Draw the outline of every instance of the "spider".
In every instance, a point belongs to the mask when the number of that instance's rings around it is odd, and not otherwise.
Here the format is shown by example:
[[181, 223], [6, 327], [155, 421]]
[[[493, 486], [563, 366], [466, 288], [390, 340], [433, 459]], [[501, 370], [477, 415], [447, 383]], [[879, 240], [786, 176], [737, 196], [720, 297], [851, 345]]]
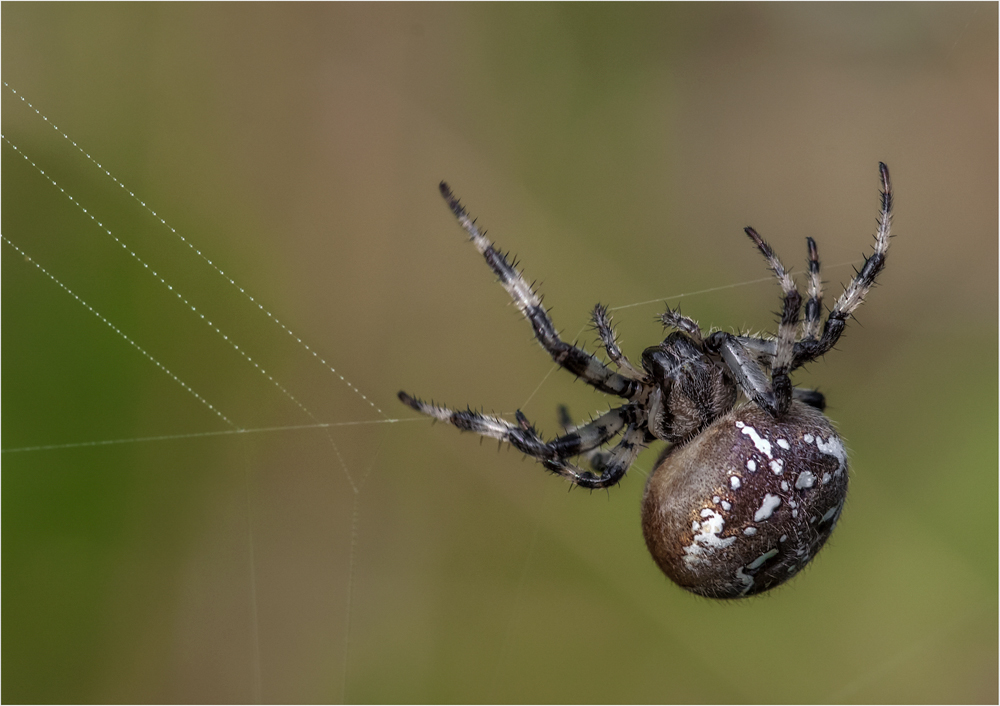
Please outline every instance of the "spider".
[[[688, 591], [712, 598], [736, 598], [766, 591], [795, 575], [820, 549], [838, 521], [847, 492], [848, 468], [845, 445], [824, 412], [826, 398], [817, 391], [793, 387], [789, 376], [794, 370], [830, 351], [883, 269], [890, 240], [892, 194], [888, 168], [880, 162], [881, 206], [873, 253], [844, 290], [821, 325], [822, 291], [818, 251], [813, 238], [807, 238], [809, 276], [803, 319], [802, 295], [770, 246], [750, 227], [745, 229], [780, 283], [784, 299], [775, 338], [736, 335], [719, 330], [704, 334], [696, 321], [668, 307], [659, 319], [671, 332], [662, 342], [642, 352], [640, 368], [631, 363], [619, 347], [608, 309], [598, 303], [592, 314], [593, 325], [614, 369], [580, 347], [562, 341], [537, 292], [509, 260], [491, 243], [443, 181], [439, 187], [445, 201], [533, 329], [539, 343], [558, 365], [602, 392], [622, 398], [625, 403], [580, 426], [572, 426], [564, 407], [561, 411], [565, 433], [547, 442], [518, 409], [514, 422], [473, 411], [459, 411], [420, 400], [400, 390], [399, 399], [414, 410], [465, 430], [506, 442], [578, 486], [593, 489], [617, 485], [644, 447], [658, 439], [669, 443], [646, 482], [642, 503], [642, 529], [650, 554], [666, 576]], [[589, 465], [589, 470], [571, 462], [576, 456]], [[620, 434], [617, 444], [609, 450], [601, 449]]]

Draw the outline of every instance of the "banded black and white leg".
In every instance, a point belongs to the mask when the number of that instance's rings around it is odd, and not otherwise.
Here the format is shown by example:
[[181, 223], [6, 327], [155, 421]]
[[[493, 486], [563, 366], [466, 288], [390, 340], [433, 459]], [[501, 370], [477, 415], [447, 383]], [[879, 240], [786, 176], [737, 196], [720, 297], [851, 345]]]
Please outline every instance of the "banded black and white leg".
[[[822, 302], [822, 282], [820, 278], [820, 265], [817, 246], [813, 238], [807, 237], [807, 249], [809, 273], [808, 298], [805, 305], [800, 340], [816, 340], [820, 329]], [[793, 392], [793, 398], [813, 407], [821, 411], [825, 410], [825, 398], [823, 394], [816, 390], [794, 387]]]
[[624, 376], [637, 381], [645, 381], [647, 377], [646, 373], [634, 366], [618, 346], [618, 339], [608, 309], [601, 304], [597, 304], [592, 313], [593, 325], [610, 359]]
[[[754, 378], [760, 381], [751, 387], [758, 390], [758, 394], [766, 397], [767, 391], [763, 370], [770, 370], [777, 346], [776, 340], [744, 336], [734, 336], [735, 340], [739, 345], [736, 350], [751, 356], [761, 370], [760, 377]], [[804, 388], [792, 387], [792, 397], [821, 411], [825, 410], [825, 396], [818, 391]], [[731, 334], [721, 334], [717, 332], [712, 335], [713, 342]], [[756, 400], [747, 389], [745, 385], [741, 382], [744, 391], [748, 398]], [[746, 366], [747, 362], [734, 353], [733, 360], [742, 360], [742, 366]], [[719, 344], [715, 344], [712, 349], [718, 351]], [[733, 370], [739, 381], [740, 376]], [[749, 376], [753, 376], [752, 371]]]
[[805, 306], [805, 312], [800, 340], [816, 340], [820, 327], [822, 300], [822, 283], [820, 277], [820, 265], [816, 243], [811, 237], [806, 237], [807, 242], [809, 277], [808, 299]]
[[767, 260], [781, 286], [783, 293], [783, 303], [773, 359], [770, 367], [771, 377], [770, 385], [774, 401], [774, 409], [772, 413], [779, 415], [786, 413], [790, 405], [792, 397], [792, 386], [789, 376], [796, 340], [799, 316], [802, 301], [801, 296], [790, 274], [784, 267], [773, 250], [752, 227], [746, 227], [745, 232], [755, 243]]
[[607, 452], [603, 452], [600, 457], [602, 465], [593, 472], [584, 470], [568, 463], [543, 461], [543, 465], [548, 469], [570, 479], [575, 485], [592, 489], [608, 488], [619, 483], [638, 456], [640, 452], [646, 448], [650, 440], [644, 422], [641, 426], [631, 425], [627, 426], [618, 444]]
[[518, 308], [532, 326], [536, 338], [557, 364], [581, 378], [588, 384], [603, 392], [630, 399], [642, 388], [638, 381], [614, 371], [592, 355], [574, 345], [562, 341], [542, 303], [541, 297], [501, 252], [497, 250], [475, 223], [444, 181], [440, 183], [441, 194], [477, 249], [482, 255]]
[[[825, 409], [825, 397], [817, 391], [793, 387], [789, 377], [798, 343], [796, 339], [799, 313], [802, 305], [801, 296], [791, 276], [772, 249], [752, 227], [744, 230], [764, 255], [783, 290], [783, 304], [777, 339], [773, 340], [742, 336], [734, 336], [719, 331], [712, 335], [711, 348], [721, 354], [747, 396], [775, 416], [786, 413], [793, 398], [821, 410]], [[802, 323], [802, 337], [814, 340], [819, 328], [819, 314], [822, 297], [818, 253], [814, 239], [807, 238], [809, 266], [809, 298], [806, 304], [806, 316]], [[769, 381], [765, 371], [771, 371]]]
[[670, 309], [668, 306], [665, 312], [659, 317], [664, 327], [674, 328], [688, 335], [701, 348], [704, 344], [702, 333], [699, 326], [696, 321], [682, 314], [679, 309]]
[[[583, 453], [577, 459], [578, 465], [589, 468], [598, 473], [607, 468], [611, 458], [611, 453], [610, 449], [605, 449], [599, 446]], [[559, 422], [564, 434], [569, 434], [577, 431], [578, 428], [585, 425], [577, 425], [573, 419], [566, 405], [559, 405], [558, 410]]]
[[[747, 397], [774, 416], [779, 416], [787, 412], [794, 397], [818, 408], [825, 407], [825, 401], [821, 394], [814, 391], [798, 390], [792, 386], [789, 375], [796, 343], [799, 314], [802, 306], [801, 296], [791, 276], [772, 249], [752, 227], [744, 230], [761, 251], [782, 287], [783, 303], [777, 338], [772, 340], [734, 335], [723, 332], [714, 332], [706, 342], [708, 348], [721, 356]], [[810, 283], [810, 301], [818, 295], [818, 268], [815, 277]], [[811, 258], [816, 249], [813, 244], [810, 251], [811, 263], [818, 267], [818, 259]]]
[[[593, 480], [587, 479], [582, 482], [572, 477], [574, 484], [592, 488], [609, 487], [619, 482], [638, 455], [654, 438], [644, 427], [648, 427], [648, 421], [640, 424], [628, 426], [621, 442], [613, 448], [607, 449], [596, 447], [580, 455], [579, 462], [588, 464], [596, 475], [591, 474]], [[558, 409], [561, 426], [567, 434], [579, 429], [574, 424], [568, 409], [564, 404]], [[556, 473], [566, 474], [556, 469]]]
[[[825, 398], [816, 391], [791, 388], [789, 373], [806, 363], [821, 356], [836, 344], [851, 314], [862, 302], [884, 266], [891, 235], [892, 201], [891, 182], [886, 164], [880, 162], [881, 194], [881, 207], [873, 252], [837, 301], [827, 318], [821, 337], [817, 339], [822, 298], [818, 252], [813, 238], [807, 238], [809, 269], [808, 301], [800, 340], [796, 341], [796, 329], [802, 299], [791, 277], [768, 244], [751, 227], [745, 230], [767, 259], [780, 283], [784, 294], [782, 314], [777, 338], [772, 341], [717, 332], [710, 337], [709, 347], [722, 355], [748, 397], [773, 414], [778, 416], [786, 411], [793, 397], [820, 409], [825, 407]], [[764, 367], [770, 370], [770, 382], [764, 372]]]
[[881, 186], [881, 206], [875, 235], [874, 252], [865, 258], [865, 263], [845, 289], [831, 310], [824, 325], [822, 335], [817, 339], [804, 339], [796, 344], [791, 369], [793, 370], [823, 355], [837, 343], [846, 325], [846, 321], [862, 302], [884, 267], [891, 236], [892, 204], [893, 197], [890, 176], [887, 166], [880, 162], [879, 167]]
[[[778, 405], [772, 383], [766, 372], [767, 364], [763, 363], [755, 350], [746, 346], [739, 336], [717, 330], [705, 339], [705, 347], [721, 357], [746, 397], [773, 416], [778, 416]], [[777, 348], [777, 341], [771, 341], [775, 348]]]
[[707, 348], [720, 355], [746, 396], [773, 416], [777, 417], [787, 412], [794, 394], [789, 374], [795, 350], [798, 322], [801, 305], [801, 296], [791, 276], [768, 243], [752, 227], [746, 227], [745, 232], [754, 242], [764, 256], [779, 282], [783, 293], [783, 303], [777, 338], [772, 340], [738, 336], [719, 331], [712, 334], [706, 340]]
[[[567, 478], [576, 485], [591, 488], [609, 487], [619, 482], [645, 445], [645, 411], [640, 405], [626, 404], [601, 415], [588, 424], [577, 427], [546, 443], [520, 410], [516, 414], [516, 424], [499, 417], [482, 414], [471, 410], [459, 411], [417, 399], [402, 391], [397, 394], [402, 402], [416, 411], [453, 425], [462, 430], [497, 439], [540, 461], [545, 468]], [[625, 429], [621, 441], [606, 455], [603, 467], [596, 472], [585, 470], [566, 460], [599, 448]]]

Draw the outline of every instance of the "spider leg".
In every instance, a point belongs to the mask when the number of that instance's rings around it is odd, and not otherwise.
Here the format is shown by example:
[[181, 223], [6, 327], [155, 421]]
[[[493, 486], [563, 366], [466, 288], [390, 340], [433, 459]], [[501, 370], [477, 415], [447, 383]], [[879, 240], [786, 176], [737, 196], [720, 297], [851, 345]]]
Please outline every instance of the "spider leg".
[[801, 304], [801, 297], [791, 276], [783, 266], [771, 247], [761, 238], [753, 228], [747, 227], [744, 232], [754, 241], [769, 263], [780, 283], [784, 294], [782, 312], [778, 331], [775, 354], [771, 366], [771, 380], [778, 414], [786, 413], [790, 404], [792, 395], [792, 386], [788, 374], [791, 368], [796, 340], [796, 332]]
[[607, 307], [597, 303], [592, 314], [594, 326], [610, 358], [625, 377], [641, 381], [646, 378], [646, 374], [634, 367], [619, 347], [617, 341], [617, 334], [613, 326]]
[[[600, 447], [597, 447], [581, 454], [579, 463], [589, 465], [593, 470], [599, 471], [607, 467], [611, 452]], [[561, 427], [565, 435], [566, 434], [576, 431], [577, 427], [574, 423], [566, 405], [560, 405], [558, 409]]]
[[776, 340], [746, 336], [736, 336], [737, 340], [763, 365], [768, 368], [770, 367], [776, 351]]
[[681, 314], [679, 308], [671, 310], [668, 306], [665, 312], [659, 317], [664, 326], [674, 328], [690, 336], [696, 343], [700, 347], [703, 343], [702, 333], [697, 322], [690, 318]]
[[595, 466], [596, 473], [584, 470], [560, 459], [554, 460], [543, 460], [542, 464], [549, 470], [565, 477], [577, 486], [593, 489], [606, 488], [618, 484], [636, 459], [638, 455], [647, 445], [646, 433], [638, 426], [629, 424], [621, 440], [612, 450], [602, 457], [601, 466]]
[[819, 276], [820, 266], [816, 244], [812, 237], [807, 237], [807, 242], [809, 266], [809, 287], [808, 291], [809, 297], [805, 306], [805, 315], [802, 328], [802, 340], [815, 340], [819, 332], [822, 300], [822, 284]]
[[669, 436], [669, 425], [672, 421], [672, 415], [669, 415], [665, 406], [661, 389], [657, 388], [651, 392], [647, 401], [647, 429], [654, 438], [677, 441]]
[[602, 445], [618, 434], [626, 425], [635, 423], [639, 417], [636, 405], [629, 404], [613, 409], [587, 424], [576, 428], [549, 442], [544, 441], [520, 411], [516, 413], [516, 424], [499, 417], [486, 415], [470, 410], [458, 411], [439, 405], [424, 402], [400, 390], [398, 397], [404, 404], [421, 413], [451, 424], [464, 431], [472, 431], [482, 436], [495, 438], [508, 443], [524, 453], [542, 461], [561, 463], [562, 459], [579, 455]]
[[586, 382], [600, 391], [628, 399], [635, 395], [641, 388], [640, 383], [610, 369], [594, 356], [575, 346], [561, 340], [537, 293], [503, 254], [496, 249], [480, 230], [445, 182], [441, 182], [439, 190], [454, 214], [518, 308], [531, 324], [538, 341], [558, 365], [580, 377]]
[[[753, 352], [743, 345], [740, 339], [733, 335], [722, 331], [717, 331], [706, 338], [706, 348], [720, 354], [746, 396], [752, 401], [773, 416], [778, 416], [779, 410], [775, 390]], [[788, 392], [790, 402], [792, 391], [790, 385]]]
[[888, 169], [886, 164], [879, 162], [881, 185], [881, 205], [877, 228], [873, 254], [867, 257], [863, 266], [838, 299], [826, 320], [822, 335], [818, 340], [803, 340], [796, 344], [792, 366], [792, 370], [824, 354], [834, 346], [843, 332], [847, 320], [855, 309], [861, 304], [885, 265], [886, 253], [890, 243], [890, 234], [892, 215], [892, 188]]
[[[770, 367], [776, 348], [776, 340], [742, 336], [735, 336], [736, 340], [740, 343], [747, 352], [751, 354], [760, 365], [766, 368]], [[820, 392], [803, 388], [793, 387], [792, 398], [822, 411], [826, 408], [825, 397]], [[652, 427], [653, 412], [650, 408], [650, 426]]]

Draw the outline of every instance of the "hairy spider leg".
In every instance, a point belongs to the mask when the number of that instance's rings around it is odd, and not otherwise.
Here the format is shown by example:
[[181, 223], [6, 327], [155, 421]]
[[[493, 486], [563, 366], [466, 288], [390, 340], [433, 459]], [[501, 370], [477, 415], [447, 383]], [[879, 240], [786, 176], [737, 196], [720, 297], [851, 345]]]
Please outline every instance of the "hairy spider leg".
[[879, 168], [881, 183], [881, 206], [873, 254], [866, 257], [865, 263], [841, 295], [830, 312], [825, 323], [823, 333], [819, 340], [803, 340], [796, 344], [792, 366], [792, 370], [822, 355], [831, 349], [839, 339], [852, 312], [861, 304], [885, 265], [886, 253], [889, 247], [892, 215], [892, 192], [890, 176], [886, 165], [880, 161]]
[[[762, 338], [743, 336], [734, 336], [739, 346], [735, 346], [728, 359], [723, 356], [729, 366], [737, 365], [737, 369], [732, 371], [747, 397], [767, 409], [768, 401], [768, 390], [765, 384], [766, 380], [762, 372], [754, 371], [745, 355], [749, 355], [759, 367], [769, 368], [775, 354], [776, 341]], [[817, 390], [797, 387], [792, 387], [792, 397], [821, 411], [825, 410], [825, 396]], [[721, 334], [717, 332], [710, 337], [709, 348], [721, 353], [722, 344], [719, 339], [732, 334]]]
[[775, 352], [771, 365], [771, 386], [774, 394], [775, 408], [778, 414], [783, 414], [787, 411], [792, 399], [792, 385], [788, 375], [793, 357], [798, 325], [798, 319], [801, 306], [801, 296], [790, 274], [784, 267], [773, 250], [752, 227], [746, 227], [745, 232], [756, 244], [768, 262], [780, 284], [784, 295], [782, 312], [777, 335]]
[[[736, 336], [735, 338], [750, 355], [762, 366], [769, 367], [775, 354], [776, 346], [776, 341], [772, 340], [745, 336]], [[817, 390], [797, 387], [793, 387], [792, 397], [821, 411], [825, 410], [825, 396]]]
[[724, 331], [715, 331], [706, 340], [706, 348], [719, 354], [732, 373], [737, 383], [749, 399], [773, 416], [778, 415], [778, 408], [773, 387], [762, 367], [757, 355], [743, 344], [740, 338]]
[[526, 418], [519, 410], [516, 414], [516, 424], [496, 416], [485, 415], [471, 410], [457, 411], [447, 407], [424, 402], [400, 390], [398, 397], [405, 404], [420, 413], [451, 424], [464, 431], [471, 431], [483, 436], [495, 438], [510, 444], [522, 452], [539, 460], [561, 463], [562, 459], [579, 455], [599, 447], [613, 438], [626, 426], [638, 423], [640, 418], [639, 408], [634, 404], [627, 404], [606, 412], [589, 423], [575, 428], [549, 442], [545, 442]]
[[749, 352], [765, 367], [770, 367], [776, 350], [776, 341], [773, 339], [768, 339], [740, 335], [735, 337], [743, 346]]
[[[638, 405], [628, 404], [605, 413], [593, 421], [549, 442], [545, 442], [520, 411], [516, 413], [517, 425], [498, 417], [485, 415], [468, 410], [463, 412], [419, 400], [402, 391], [397, 394], [402, 402], [417, 411], [453, 425], [464, 431], [470, 431], [509, 443], [522, 452], [539, 460], [546, 469], [567, 478], [576, 485], [592, 489], [605, 488], [618, 483], [646, 445], [648, 437], [642, 427], [645, 422], [643, 411]], [[619, 433], [624, 426], [625, 431], [619, 443], [610, 451], [602, 454], [597, 473], [585, 470], [564, 460], [596, 449]]]
[[624, 376], [640, 381], [646, 379], [646, 374], [632, 365], [618, 345], [618, 338], [609, 313], [607, 307], [597, 303], [592, 313], [592, 319], [594, 327], [609, 357], [619, 369]]
[[659, 317], [664, 327], [670, 327], [678, 330], [686, 334], [692, 338], [700, 348], [703, 344], [703, 340], [702, 333], [699, 326], [696, 321], [686, 316], [682, 315], [679, 309], [671, 309], [667, 306], [666, 311]]
[[817, 338], [820, 326], [822, 299], [822, 283], [820, 279], [820, 265], [817, 246], [813, 238], [807, 237], [807, 242], [809, 269], [809, 278], [808, 299], [805, 306], [805, 314], [802, 327], [801, 340], [813, 340]]
[[[581, 465], [587, 465], [599, 472], [607, 467], [611, 456], [611, 451], [603, 449], [600, 447], [596, 447], [579, 455], [578, 463]], [[573, 420], [569, 410], [565, 404], [558, 405], [558, 413], [560, 426], [565, 434], [576, 431], [578, 427]]]
[[573, 484], [590, 489], [608, 488], [619, 483], [642, 450], [646, 448], [648, 440], [646, 432], [638, 426], [629, 424], [620, 441], [614, 448], [607, 452], [602, 452], [600, 466], [595, 466], [596, 473], [584, 470], [561, 459], [551, 460], [542, 460], [542, 464], [545, 468], [570, 480]]
[[517, 307], [532, 325], [537, 340], [558, 365], [569, 371], [600, 391], [628, 399], [634, 396], [641, 388], [639, 383], [612, 370], [594, 356], [579, 348], [562, 341], [535, 290], [493, 245], [480, 230], [445, 182], [441, 182], [439, 190], [456, 217], [514, 302]]
[[[817, 341], [822, 294], [818, 251], [813, 238], [807, 238], [810, 280], [802, 340], [794, 342], [794, 330], [800, 305], [801, 299], [790, 277], [770, 247], [751, 227], [746, 230], [768, 260], [785, 292], [784, 305], [777, 340], [771, 340], [716, 332], [708, 339], [709, 348], [720, 353], [732, 371], [747, 397], [772, 413], [780, 413], [779, 406], [788, 394], [785, 410], [792, 397], [821, 410], [825, 408], [825, 398], [817, 391], [791, 387], [788, 373], [821, 356], [835, 345], [843, 331], [846, 320], [863, 301], [885, 264], [885, 254], [889, 246], [892, 211], [892, 191], [888, 168], [880, 162], [879, 167], [882, 184], [881, 208], [873, 253], [837, 301], [825, 323], [822, 337]], [[781, 360], [788, 354], [786, 344], [790, 335], [793, 343], [790, 363]], [[770, 386], [760, 366], [771, 369], [772, 377]], [[788, 380], [789, 393], [785, 393], [780, 387]]]

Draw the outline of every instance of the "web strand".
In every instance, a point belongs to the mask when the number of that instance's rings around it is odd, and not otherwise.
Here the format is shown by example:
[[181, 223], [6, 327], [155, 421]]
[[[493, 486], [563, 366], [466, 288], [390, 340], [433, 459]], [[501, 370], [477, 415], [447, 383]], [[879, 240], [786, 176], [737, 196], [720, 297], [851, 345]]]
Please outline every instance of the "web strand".
[[32, 160], [19, 148], [4, 135], [0, 137], [54, 187], [56, 188], [129, 254], [138, 264], [171, 293], [217, 335], [259, 372], [290, 400], [315, 421], [319, 422], [305, 406], [264, 368], [236, 343], [186, 297], [163, 277], [163, 276], [116, 235], [101, 221]]
[[244, 482], [246, 502], [246, 517], [248, 548], [248, 567], [250, 582], [250, 603], [253, 655], [253, 689], [254, 703], [258, 704], [262, 703], [262, 676], [259, 619], [257, 587], [256, 553], [253, 526], [253, 506], [251, 497], [250, 478], [251, 472], [250, 455], [248, 445], [249, 441], [244, 438], [243, 449], [244, 471]]
[[[65, 196], [123, 249], [147, 272], [171, 293], [247, 362], [259, 372], [316, 424], [321, 425], [319, 419], [294, 395], [237, 344], [187, 298], [105, 225], [73, 196], [32, 160], [26, 154], [4, 135], [0, 134], [1, 138], [22, 157], [42, 176]], [[342, 470], [351, 486], [355, 487], [356, 483], [328, 429], [324, 428], [324, 433], [333, 449]]]
[[[88, 152], [56, 125], [30, 102], [4, 81], [3, 84], [39, 117], [79, 151], [86, 158], [174, 235], [178, 238], [192, 251], [252, 303], [268, 318], [290, 336], [314, 358], [382, 416], [388, 417], [374, 402], [334, 368], [329, 362], [290, 329], [243, 287], [239, 285], [224, 271], [198, 248], [188, 240], [116, 177]], [[25, 156], [32, 165], [45, 176], [47, 175]], [[66, 194], [78, 207], [76, 200]]]
[[33, 265], [69, 295], [93, 314], [162, 371], [232, 428], [231, 432], [225, 433], [237, 433], [243, 430], [217, 408], [183, 381], [141, 346], [85, 301], [5, 236], [0, 234], [0, 238], [17, 252], [28, 262]]
[[391, 424], [405, 422], [427, 421], [425, 417], [411, 417], [396, 419], [347, 421], [343, 422], [322, 423], [254, 428], [237, 428], [226, 430], [150, 436], [44, 445], [3, 449], [0, 452], [4, 454], [70, 449], [77, 448], [187, 439], [245, 434], [257, 434], [328, 428]]

